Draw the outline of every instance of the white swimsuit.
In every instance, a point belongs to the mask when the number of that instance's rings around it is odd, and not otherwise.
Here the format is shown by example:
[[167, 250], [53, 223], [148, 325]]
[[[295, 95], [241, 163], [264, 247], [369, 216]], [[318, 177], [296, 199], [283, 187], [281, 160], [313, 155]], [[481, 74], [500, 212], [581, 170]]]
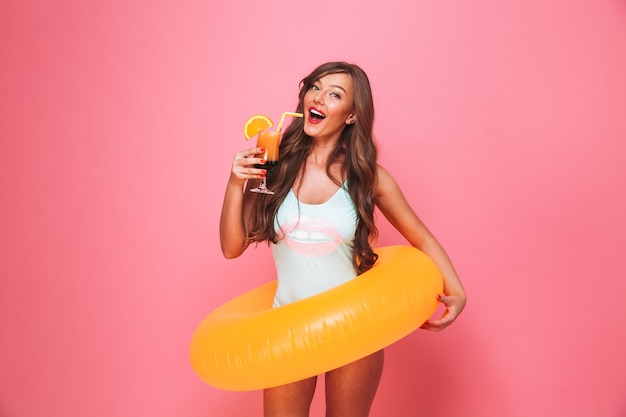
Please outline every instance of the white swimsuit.
[[344, 185], [329, 200], [321, 204], [307, 204], [299, 202], [294, 192], [290, 190], [278, 211], [275, 223], [279, 236], [279, 241], [271, 246], [277, 272], [278, 286], [274, 301], [274, 307], [285, 305], [330, 289], [354, 278], [357, 274], [352, 264], [352, 252], [357, 220], [356, 209]]

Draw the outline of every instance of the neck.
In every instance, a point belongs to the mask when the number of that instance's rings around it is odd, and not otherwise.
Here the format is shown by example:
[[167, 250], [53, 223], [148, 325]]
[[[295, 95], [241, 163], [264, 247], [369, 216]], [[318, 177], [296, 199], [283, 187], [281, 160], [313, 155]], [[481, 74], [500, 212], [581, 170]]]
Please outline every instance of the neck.
[[312, 138], [312, 143], [311, 148], [309, 154], [307, 158], [308, 161], [315, 164], [326, 165], [330, 155], [336, 148], [339, 137], [332, 140], [324, 140], [320, 139]]

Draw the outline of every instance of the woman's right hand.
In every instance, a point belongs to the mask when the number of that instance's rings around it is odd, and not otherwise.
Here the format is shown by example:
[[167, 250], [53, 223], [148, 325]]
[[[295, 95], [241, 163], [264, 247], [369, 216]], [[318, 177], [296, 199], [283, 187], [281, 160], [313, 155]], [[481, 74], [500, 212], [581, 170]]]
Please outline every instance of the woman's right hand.
[[246, 181], [252, 179], [259, 179], [264, 178], [267, 173], [266, 169], [259, 169], [254, 167], [255, 164], [264, 164], [265, 160], [255, 156], [264, 153], [264, 148], [257, 147], [241, 151], [236, 153], [232, 164], [231, 177], [230, 181], [242, 184]]

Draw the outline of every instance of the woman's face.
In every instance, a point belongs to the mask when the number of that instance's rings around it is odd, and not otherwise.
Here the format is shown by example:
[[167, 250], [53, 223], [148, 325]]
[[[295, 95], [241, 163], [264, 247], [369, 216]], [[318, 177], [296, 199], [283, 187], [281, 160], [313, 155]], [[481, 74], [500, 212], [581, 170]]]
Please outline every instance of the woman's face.
[[333, 139], [338, 138], [345, 126], [354, 123], [356, 119], [354, 112], [353, 101], [354, 96], [352, 79], [350, 75], [343, 73], [325, 75], [314, 83], [305, 94], [303, 102], [304, 118], [304, 132], [311, 137], [325, 139]]

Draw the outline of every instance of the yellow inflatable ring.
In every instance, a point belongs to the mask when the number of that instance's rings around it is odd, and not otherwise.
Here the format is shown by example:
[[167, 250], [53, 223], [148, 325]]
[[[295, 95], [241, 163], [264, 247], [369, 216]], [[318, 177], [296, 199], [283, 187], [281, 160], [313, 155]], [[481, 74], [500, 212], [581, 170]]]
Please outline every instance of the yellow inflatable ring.
[[409, 246], [389, 246], [376, 249], [379, 259], [373, 268], [348, 282], [325, 292], [279, 308], [271, 308], [276, 287], [276, 280], [244, 294], [217, 308], [200, 323], [191, 339], [190, 356], [192, 367], [202, 380], [217, 388], [236, 391], [253, 390], [281, 385], [317, 375], [344, 365], [375, 352], [395, 342], [417, 329], [435, 312], [438, 303], [437, 296], [444, 289], [441, 273], [432, 261], [421, 251]]

